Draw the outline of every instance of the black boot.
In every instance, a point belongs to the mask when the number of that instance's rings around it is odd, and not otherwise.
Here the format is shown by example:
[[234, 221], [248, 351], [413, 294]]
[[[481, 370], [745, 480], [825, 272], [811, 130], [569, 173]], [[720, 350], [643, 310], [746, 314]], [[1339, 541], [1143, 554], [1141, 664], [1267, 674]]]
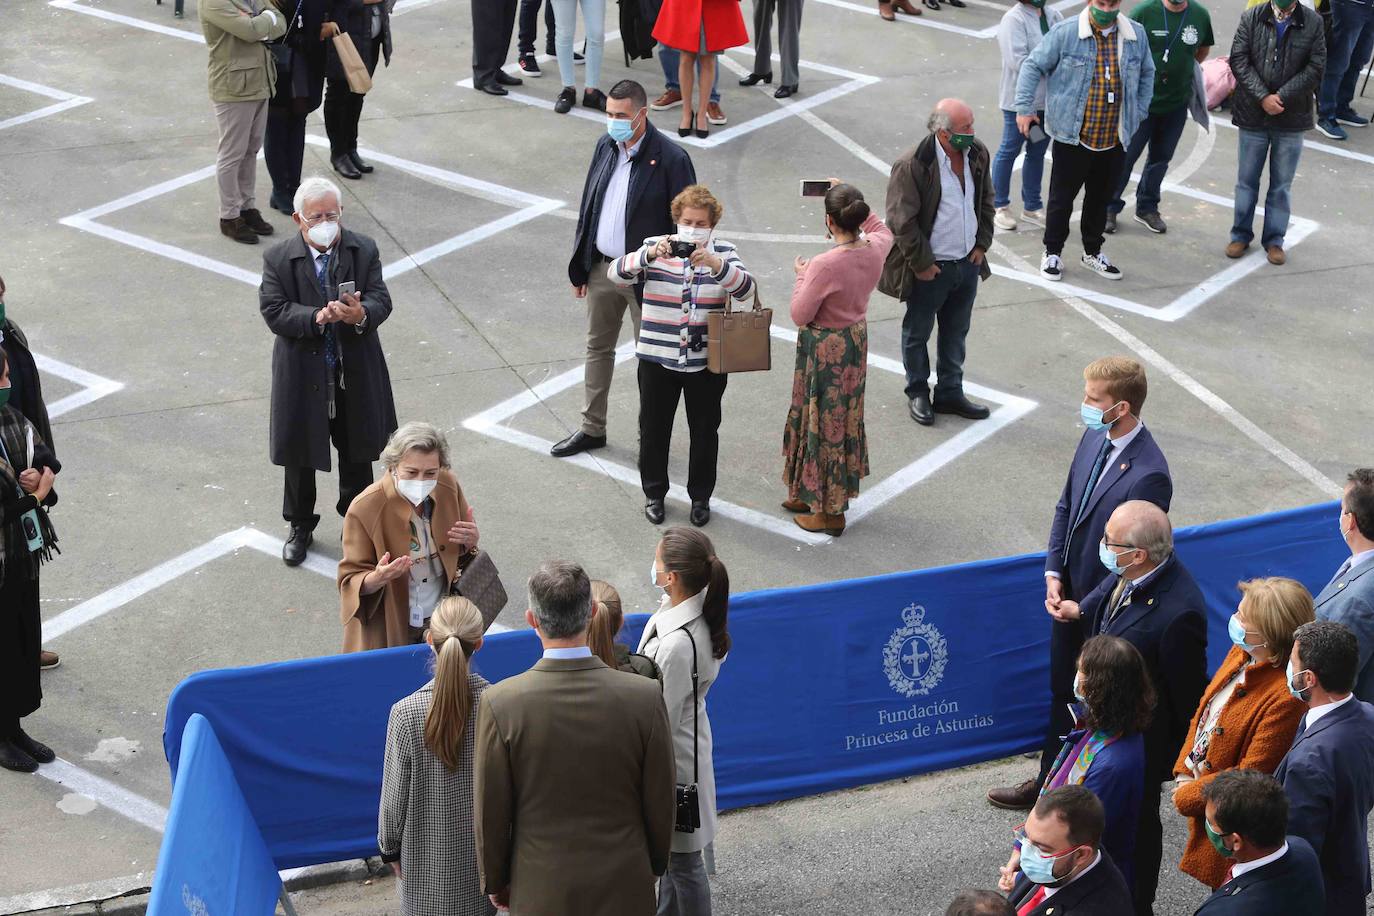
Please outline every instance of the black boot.
[[299, 566], [306, 557], [307, 551], [313, 540], [313, 534], [311, 530], [292, 525], [290, 534], [283, 547], [282, 556], [283, 562], [288, 566], [292, 567]]
[[20, 729], [10, 743], [39, 764], [45, 764], [53, 762], [56, 758], [55, 753], [47, 746], [33, 739]]
[[10, 740], [0, 740], [0, 767], [16, 772], [27, 773], [34, 773], [38, 768], [38, 763]]

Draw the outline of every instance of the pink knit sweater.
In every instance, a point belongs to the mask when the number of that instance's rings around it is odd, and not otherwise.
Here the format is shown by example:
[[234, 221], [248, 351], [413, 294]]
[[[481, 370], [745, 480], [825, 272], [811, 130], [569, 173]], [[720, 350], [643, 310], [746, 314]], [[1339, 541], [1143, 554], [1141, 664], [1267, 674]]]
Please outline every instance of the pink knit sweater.
[[835, 248], [811, 258], [803, 274], [797, 277], [790, 305], [791, 319], [799, 327], [809, 324], [829, 328], [844, 328], [865, 319], [870, 297], [878, 282], [886, 257], [893, 244], [893, 235], [880, 217], [871, 213], [862, 227], [868, 244], [853, 248]]

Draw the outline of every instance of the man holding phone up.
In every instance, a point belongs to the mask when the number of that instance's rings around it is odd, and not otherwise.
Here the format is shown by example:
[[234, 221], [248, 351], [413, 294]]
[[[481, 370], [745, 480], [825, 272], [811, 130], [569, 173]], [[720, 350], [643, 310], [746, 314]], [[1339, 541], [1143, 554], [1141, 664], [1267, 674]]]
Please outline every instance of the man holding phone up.
[[341, 194], [333, 182], [317, 176], [306, 179], [295, 194], [293, 218], [301, 231], [266, 251], [260, 295], [260, 313], [276, 336], [273, 358], [270, 434], [270, 460], [285, 469], [283, 516], [291, 527], [282, 555], [288, 567], [302, 563], [320, 518], [315, 512], [315, 472], [331, 470], [330, 439], [340, 455], [338, 514], [344, 516], [354, 497], [374, 481], [371, 466], [397, 425], [389, 374], [376, 330], [393, 309], [375, 241], [341, 227]]

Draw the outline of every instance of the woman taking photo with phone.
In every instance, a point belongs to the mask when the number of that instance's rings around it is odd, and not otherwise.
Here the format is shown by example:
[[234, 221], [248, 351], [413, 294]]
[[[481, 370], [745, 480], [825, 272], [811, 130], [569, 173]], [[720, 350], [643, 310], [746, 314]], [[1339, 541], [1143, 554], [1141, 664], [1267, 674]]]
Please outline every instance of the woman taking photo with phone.
[[713, 841], [717, 828], [716, 799], [711, 727], [705, 701], [731, 646], [727, 625], [730, 579], [709, 538], [699, 531], [677, 526], [664, 532], [651, 567], [651, 582], [664, 593], [659, 609], [649, 618], [640, 641], [639, 653], [654, 660], [661, 672], [663, 694], [673, 739], [678, 788], [678, 819], [672, 842], [668, 869], [659, 881], [658, 916], [709, 916], [711, 911], [709, 886], [701, 851]]
[[679, 399], [685, 399], [690, 441], [687, 490], [691, 501], [690, 521], [699, 528], [710, 520], [710, 498], [715, 488], [722, 400], [729, 376], [707, 372], [707, 315], [725, 307], [729, 296], [742, 301], [754, 295], [755, 282], [740, 260], [733, 244], [713, 237], [724, 208], [704, 185], [689, 185], [672, 200], [671, 213], [678, 230], [673, 236], [647, 238], [642, 246], [608, 265], [609, 280], [623, 287], [643, 282], [641, 327], [637, 342], [640, 407], [639, 421], [640, 441], [639, 466], [642, 486], [646, 499], [645, 516], [653, 525], [665, 520], [664, 502], [669, 489], [668, 462], [672, 427]]
[[790, 312], [798, 332], [792, 401], [783, 435], [784, 481], [789, 493], [782, 507], [798, 514], [794, 521], [805, 530], [842, 535], [849, 500], [859, 494], [859, 481], [870, 473], [863, 413], [867, 354], [866, 312], [894, 237], [881, 219], [872, 212], [858, 189], [833, 179], [824, 199], [826, 233], [834, 241], [830, 250], [812, 258], [795, 258], [796, 278]]

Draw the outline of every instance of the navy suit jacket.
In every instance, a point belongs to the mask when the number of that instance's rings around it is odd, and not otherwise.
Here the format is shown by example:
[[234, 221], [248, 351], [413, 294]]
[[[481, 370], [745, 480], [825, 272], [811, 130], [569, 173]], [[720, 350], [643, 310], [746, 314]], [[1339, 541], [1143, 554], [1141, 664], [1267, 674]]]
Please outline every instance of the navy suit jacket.
[[1288, 836], [1288, 853], [1275, 861], [1245, 873], [1220, 887], [1195, 912], [1194, 916], [1290, 916], [1321, 913], [1325, 904], [1321, 870], [1316, 854], [1306, 841], [1296, 836]]
[[[628, 252], [637, 248], [649, 237], [672, 234], [676, 230], [670, 207], [673, 198], [686, 187], [696, 182], [694, 166], [687, 152], [664, 136], [652, 123], [647, 123], [639, 150], [632, 161], [626, 212], [625, 244]], [[596, 238], [602, 201], [619, 153], [618, 144], [604, 132], [596, 147], [583, 190], [573, 250], [568, 270], [569, 279], [574, 286], [585, 285], [600, 255], [596, 247]]]
[[[1133, 911], [1132, 896], [1121, 874], [1108, 854], [1103, 850], [1101, 861], [1090, 870], [1040, 903], [1028, 916], [1090, 916], [1129, 916]], [[1021, 873], [1007, 899], [1017, 909], [1033, 895], [1037, 886]]]
[[1354, 699], [1321, 717], [1309, 730], [1300, 725], [1292, 746], [1275, 773], [1290, 800], [1289, 832], [1308, 841], [1319, 857], [1325, 887], [1327, 916], [1365, 916], [1365, 898], [1371, 890], [1367, 829], [1368, 814], [1374, 805], [1374, 707]]
[[[1091, 592], [1108, 574], [1098, 558], [1098, 546], [1111, 513], [1123, 502], [1140, 499], [1149, 501], [1168, 512], [1172, 495], [1172, 484], [1167, 461], [1147, 428], [1142, 428], [1133, 440], [1102, 472], [1097, 486], [1088, 498], [1087, 511], [1071, 531], [1088, 479], [1107, 431], [1085, 431], [1076, 450], [1062, 494], [1056, 506], [1047, 551], [1045, 571], [1061, 576], [1064, 597], [1077, 600]], [[1069, 546], [1067, 564], [1062, 559], [1066, 542]]]
[[1110, 599], [1121, 577], [1110, 574], [1079, 604], [1087, 638], [1104, 633], [1128, 640], [1139, 650], [1145, 661], [1157, 693], [1157, 704], [1151, 725], [1145, 734], [1147, 773], [1159, 782], [1170, 778], [1177, 756], [1190, 731], [1191, 720], [1209, 681], [1206, 656], [1207, 637], [1205, 600], [1197, 583], [1177, 556], [1173, 555], [1136, 589], [1110, 622], [1105, 619]]
[[1315, 598], [1316, 614], [1319, 619], [1342, 623], [1354, 632], [1359, 642], [1360, 667], [1354, 691], [1355, 695], [1364, 702], [1374, 703], [1374, 560], [1366, 560], [1342, 576], [1334, 578]]

